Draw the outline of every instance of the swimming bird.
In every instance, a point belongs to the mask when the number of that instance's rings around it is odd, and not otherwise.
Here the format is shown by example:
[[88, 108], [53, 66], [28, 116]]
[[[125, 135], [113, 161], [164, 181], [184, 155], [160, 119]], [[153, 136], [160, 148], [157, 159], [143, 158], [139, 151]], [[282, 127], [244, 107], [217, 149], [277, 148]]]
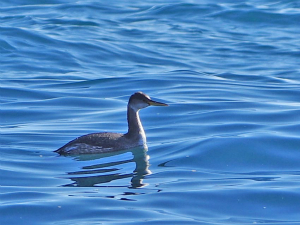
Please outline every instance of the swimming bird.
[[62, 155], [70, 155], [85, 154], [102, 153], [115, 151], [128, 149], [140, 146], [146, 146], [146, 137], [141, 121], [139, 117], [139, 110], [145, 108], [149, 106], [168, 106], [168, 104], [163, 103], [152, 100], [149, 96], [141, 92], [135, 92], [129, 99], [127, 107], [128, 132], [124, 134], [118, 133], [103, 132], [101, 133], [93, 133], [81, 136], [71, 141], [54, 152], [56, 152]]

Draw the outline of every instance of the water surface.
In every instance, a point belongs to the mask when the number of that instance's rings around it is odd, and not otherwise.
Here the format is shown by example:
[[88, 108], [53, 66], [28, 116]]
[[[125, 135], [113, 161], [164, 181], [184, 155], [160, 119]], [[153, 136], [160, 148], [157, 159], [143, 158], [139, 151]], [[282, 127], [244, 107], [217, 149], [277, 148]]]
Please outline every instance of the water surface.
[[[300, 76], [299, 2], [294, 0], [269, 1], [253, 0], [245, 2], [227, 1], [125, 1], [119, 0], [114, 2], [49, 0], [41, 2], [16, 0], [0, 4], [0, 79], [0, 171], [0, 220], [2, 224], [79, 224], [300, 224], [299, 210], [300, 200], [300, 150]], [[57, 155], [53, 151], [80, 135], [100, 131], [127, 132], [126, 107], [129, 96], [136, 91], [142, 91], [160, 101], [168, 103], [170, 107], [150, 107], [141, 111], [140, 115], [147, 135], [148, 150], [136, 149], [109, 154], [67, 157]]]

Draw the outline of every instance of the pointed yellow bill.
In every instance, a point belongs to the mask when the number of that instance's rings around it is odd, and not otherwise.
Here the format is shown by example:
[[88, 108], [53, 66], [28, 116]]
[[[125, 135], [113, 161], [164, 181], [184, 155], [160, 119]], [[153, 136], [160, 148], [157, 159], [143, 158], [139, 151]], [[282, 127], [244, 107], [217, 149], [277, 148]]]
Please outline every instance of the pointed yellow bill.
[[163, 103], [155, 101], [150, 99], [148, 102], [149, 105], [156, 106], [168, 106], [168, 104]]

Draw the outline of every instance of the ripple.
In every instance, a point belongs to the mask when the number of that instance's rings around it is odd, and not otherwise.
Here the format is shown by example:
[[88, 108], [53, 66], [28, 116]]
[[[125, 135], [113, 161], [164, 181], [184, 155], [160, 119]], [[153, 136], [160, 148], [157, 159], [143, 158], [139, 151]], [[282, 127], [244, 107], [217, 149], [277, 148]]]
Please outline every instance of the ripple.
[[[0, 223], [31, 224], [53, 223], [58, 224], [96, 224], [100, 223], [155, 224], [240, 224], [260, 223], [279, 224], [299, 223], [299, 136], [299, 38], [298, 31], [299, 11], [296, 1], [265, 2], [259, 1], [245, 3], [230, 1], [220, 3], [184, 1], [179, 3], [171, 1], [130, 2], [121, 0], [109, 4], [95, 1], [79, 1], [74, 3], [62, 0], [44, 2], [15, 0], [9, 3], [1, 2], [0, 75], [1, 80], [0, 95], [0, 141], [1, 197], [3, 204], [1, 210]], [[130, 152], [84, 157], [60, 157], [53, 151], [71, 139], [87, 133], [104, 131], [123, 132], [127, 130], [126, 107], [129, 96], [136, 91], [142, 91], [154, 98], [167, 103], [171, 106], [162, 108], [149, 107], [139, 113], [147, 135], [149, 150], [144, 154]]]

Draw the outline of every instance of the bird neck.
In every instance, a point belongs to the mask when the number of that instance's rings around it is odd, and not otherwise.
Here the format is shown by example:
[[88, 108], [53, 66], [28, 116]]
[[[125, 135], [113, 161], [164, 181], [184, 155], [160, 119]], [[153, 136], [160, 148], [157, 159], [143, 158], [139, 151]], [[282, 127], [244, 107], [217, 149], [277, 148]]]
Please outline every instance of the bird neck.
[[131, 139], [135, 139], [139, 141], [141, 145], [147, 144], [146, 143], [146, 138], [144, 130], [141, 122], [139, 116], [139, 110], [137, 110], [133, 108], [128, 104], [127, 109], [127, 114], [128, 128], [128, 132], [126, 135], [127, 137]]

